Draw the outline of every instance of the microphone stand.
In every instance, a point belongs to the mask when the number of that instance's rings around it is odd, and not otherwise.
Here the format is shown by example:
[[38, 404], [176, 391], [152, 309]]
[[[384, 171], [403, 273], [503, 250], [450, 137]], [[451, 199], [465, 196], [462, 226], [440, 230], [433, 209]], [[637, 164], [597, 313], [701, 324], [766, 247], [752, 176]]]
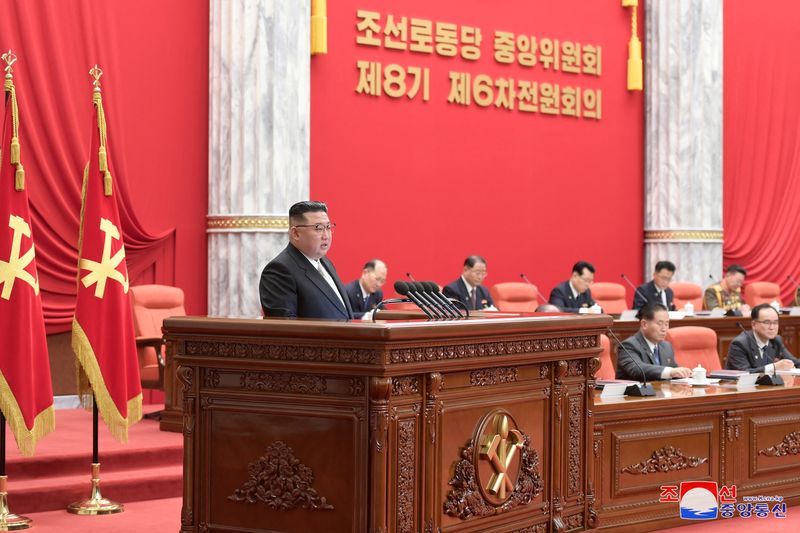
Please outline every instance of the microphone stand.
[[[644, 304], [647, 304], [648, 300], [648, 298], [643, 295], [641, 291], [638, 290], [638, 289], [630, 280], [624, 273], [621, 273], [621, 277], [635, 292], [638, 295], [644, 300]], [[657, 302], [660, 303], [662, 302]]]
[[440, 292], [437, 284], [433, 282], [422, 282], [424, 287], [427, 289], [426, 292], [433, 299], [441, 303], [445, 308], [449, 310], [453, 318], [460, 319], [465, 318], [465, 315], [456, 307]]
[[[783, 386], [784, 384], [782, 378], [778, 375], [773, 360], [773, 373], [768, 375], [765, 371], [756, 381], [756, 385], [775, 386]], [[747, 331], [740, 322], [738, 320], [736, 324], [746, 335]]]
[[[538, 290], [538, 286], [537, 289], [537, 299], [543, 304], [547, 304], [550, 303], [546, 300], [544, 298]], [[520, 273], [520, 278], [524, 280], [527, 284], [532, 285], [534, 285], [527, 277], [524, 273]]]
[[647, 383], [646, 373], [636, 357], [628, 351], [619, 339], [609, 327], [607, 331], [610, 337], [614, 339], [619, 347], [630, 357], [642, 374], [643, 380], [643, 384], [641, 385], [633, 384], [628, 386], [625, 391], [625, 395], [632, 396], [642, 397], [649, 396], [655, 396], [655, 392], [651, 384]]

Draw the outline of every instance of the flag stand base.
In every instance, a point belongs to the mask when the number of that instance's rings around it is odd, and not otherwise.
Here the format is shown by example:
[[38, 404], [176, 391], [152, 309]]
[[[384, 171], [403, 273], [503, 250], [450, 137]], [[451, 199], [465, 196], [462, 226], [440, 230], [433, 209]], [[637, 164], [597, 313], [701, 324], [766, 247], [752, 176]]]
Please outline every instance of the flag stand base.
[[7, 500], [7, 476], [4, 475], [0, 477], [0, 531], [13, 531], [27, 529], [31, 527], [31, 519], [24, 516], [15, 515], [9, 511]]
[[92, 483], [91, 496], [87, 499], [70, 504], [67, 508], [68, 513], [83, 515], [102, 515], [119, 513], [124, 511], [124, 505], [107, 499], [102, 496], [100, 490], [100, 479], [99, 475], [100, 467], [100, 463], [92, 463]]

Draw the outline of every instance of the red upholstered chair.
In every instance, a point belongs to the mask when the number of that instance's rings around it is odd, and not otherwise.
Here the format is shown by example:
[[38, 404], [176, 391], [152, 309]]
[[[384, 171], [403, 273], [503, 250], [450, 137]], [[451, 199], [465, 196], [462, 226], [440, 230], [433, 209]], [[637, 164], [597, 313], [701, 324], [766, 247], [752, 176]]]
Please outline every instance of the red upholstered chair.
[[592, 297], [598, 305], [600, 305], [605, 313], [614, 314], [619, 314], [628, 309], [625, 287], [621, 284], [609, 282], [594, 282], [590, 288]]
[[610, 341], [606, 335], [602, 334], [600, 335], [602, 351], [600, 355], [601, 365], [596, 374], [596, 379], [609, 380], [615, 379], [616, 375], [615, 369], [611, 359]]
[[184, 304], [184, 292], [179, 288], [161, 285], [141, 285], [130, 287], [130, 294], [135, 332], [138, 351], [141, 382], [143, 388], [163, 390], [164, 386], [164, 343], [162, 335], [162, 328], [163, 320], [168, 317], [186, 315]]
[[490, 288], [490, 294], [496, 306], [500, 311], [511, 312], [534, 312], [538, 304], [537, 300], [539, 292], [537, 287], [531, 284], [519, 282], [506, 282], [496, 284]]
[[672, 282], [669, 286], [673, 291], [673, 302], [677, 310], [682, 310], [687, 302], [691, 302], [697, 312], [698, 311], [703, 309], [703, 291], [702, 287], [696, 284], [687, 282]]
[[717, 334], [713, 329], [694, 326], [675, 327], [668, 331], [666, 340], [671, 343], [674, 349], [676, 361], [679, 366], [694, 368], [699, 364], [709, 371], [721, 369], [721, 363], [718, 351]]
[[771, 303], [775, 301], [781, 302], [780, 290], [780, 286], [775, 283], [764, 281], [755, 281], [747, 284], [744, 288], [744, 300], [751, 308], [762, 303]]

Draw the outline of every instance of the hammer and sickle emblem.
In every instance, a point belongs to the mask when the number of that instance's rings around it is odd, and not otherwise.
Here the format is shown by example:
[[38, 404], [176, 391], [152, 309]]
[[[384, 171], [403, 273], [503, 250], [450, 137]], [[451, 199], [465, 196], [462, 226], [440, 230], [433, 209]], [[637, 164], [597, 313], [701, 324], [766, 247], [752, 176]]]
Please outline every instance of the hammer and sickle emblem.
[[128, 293], [129, 283], [127, 271], [124, 275], [116, 269], [125, 257], [124, 245], [111, 257], [111, 250], [112, 239], [120, 241], [120, 234], [118, 229], [109, 219], [101, 218], [100, 228], [105, 234], [104, 244], [101, 261], [97, 262], [82, 258], [80, 262], [80, 268], [90, 271], [80, 280], [86, 288], [96, 283], [95, 296], [99, 298], [103, 298], [107, 280], [111, 279], [120, 283], [123, 287], [124, 293]]
[[35, 254], [33, 243], [24, 255], [20, 256], [22, 236], [31, 237], [30, 227], [24, 219], [11, 213], [8, 225], [13, 231], [12, 243], [8, 261], [0, 260], [0, 282], [3, 286], [0, 297], [9, 301], [16, 278], [28, 284], [34, 289], [34, 293], [38, 296], [39, 290], [38, 279], [24, 269], [33, 261]]
[[497, 496], [502, 499], [506, 498], [507, 492], [514, 492], [514, 483], [508, 475], [507, 471], [516, 453], [517, 449], [522, 447], [524, 438], [517, 429], [510, 430], [508, 417], [504, 414], [497, 414], [494, 419], [495, 427], [495, 434], [487, 437], [485, 443], [480, 450], [480, 457], [491, 462], [494, 472], [486, 488], [489, 493]]

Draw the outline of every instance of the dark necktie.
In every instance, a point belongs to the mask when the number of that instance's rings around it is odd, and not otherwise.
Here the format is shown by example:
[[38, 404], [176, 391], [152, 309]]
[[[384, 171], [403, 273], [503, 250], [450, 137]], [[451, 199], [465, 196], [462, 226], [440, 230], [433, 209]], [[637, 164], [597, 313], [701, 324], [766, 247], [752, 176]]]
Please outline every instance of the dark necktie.
[[661, 365], [660, 354], [659, 346], [655, 345], [653, 352], [655, 363], [655, 364], [660, 366]]
[[476, 302], [476, 295], [477, 289], [473, 288], [471, 292], [470, 298], [471, 300], [471, 306], [473, 310], [477, 309]]

